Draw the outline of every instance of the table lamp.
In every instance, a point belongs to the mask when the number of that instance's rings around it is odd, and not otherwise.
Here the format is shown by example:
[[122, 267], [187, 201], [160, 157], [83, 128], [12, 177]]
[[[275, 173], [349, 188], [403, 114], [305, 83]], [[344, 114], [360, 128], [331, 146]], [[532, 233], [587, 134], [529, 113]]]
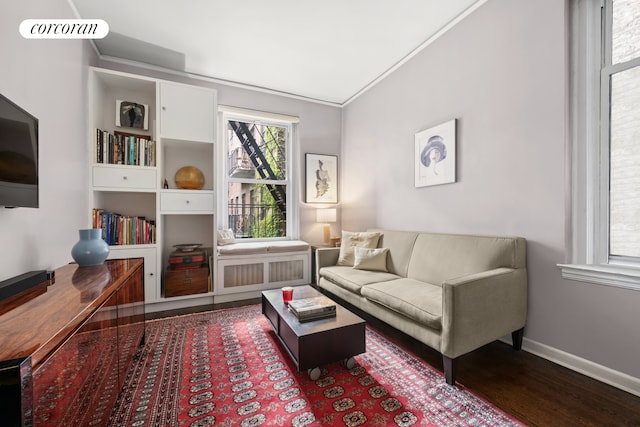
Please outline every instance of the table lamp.
[[324, 224], [324, 243], [330, 243], [330, 233], [331, 235], [330, 223], [336, 222], [337, 212], [336, 208], [326, 208], [324, 209], [317, 209], [316, 213], [317, 215], [317, 222]]

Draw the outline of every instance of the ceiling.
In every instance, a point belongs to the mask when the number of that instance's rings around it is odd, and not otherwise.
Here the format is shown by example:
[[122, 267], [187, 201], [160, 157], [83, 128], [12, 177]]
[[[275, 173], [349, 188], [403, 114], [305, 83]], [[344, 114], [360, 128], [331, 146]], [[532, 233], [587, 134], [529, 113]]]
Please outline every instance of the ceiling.
[[101, 56], [132, 60], [230, 83], [245, 85], [339, 105], [345, 104], [481, 4], [486, 0], [235, 0], [135, 0], [69, 0], [81, 19], [104, 19], [110, 26], [109, 36], [94, 42]]

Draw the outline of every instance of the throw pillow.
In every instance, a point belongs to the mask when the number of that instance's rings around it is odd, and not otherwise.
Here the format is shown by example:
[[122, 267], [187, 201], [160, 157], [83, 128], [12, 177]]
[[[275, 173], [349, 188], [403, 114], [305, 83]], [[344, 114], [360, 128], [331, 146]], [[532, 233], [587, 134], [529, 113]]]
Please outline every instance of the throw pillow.
[[342, 231], [342, 236], [339, 257], [336, 265], [343, 266], [353, 266], [354, 262], [354, 248], [357, 247], [369, 248], [373, 249], [377, 246], [380, 233], [376, 232], [354, 232]]
[[355, 259], [353, 268], [357, 269], [366, 270], [386, 272], [388, 271], [387, 266], [387, 254], [389, 250], [388, 248], [381, 248], [371, 249], [359, 247], [355, 247], [354, 250]]
[[217, 244], [221, 246], [235, 243], [235, 238], [233, 230], [229, 229], [225, 230], [220, 230], [220, 228], [217, 232]]

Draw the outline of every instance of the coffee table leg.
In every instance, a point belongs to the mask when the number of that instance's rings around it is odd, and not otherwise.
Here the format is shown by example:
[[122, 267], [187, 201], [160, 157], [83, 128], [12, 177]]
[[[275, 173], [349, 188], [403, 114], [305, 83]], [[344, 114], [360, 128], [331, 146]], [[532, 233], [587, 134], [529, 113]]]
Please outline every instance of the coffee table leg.
[[309, 377], [312, 381], [316, 381], [320, 376], [321, 375], [321, 371], [319, 367], [314, 367], [316, 368], [309, 369], [308, 372]]

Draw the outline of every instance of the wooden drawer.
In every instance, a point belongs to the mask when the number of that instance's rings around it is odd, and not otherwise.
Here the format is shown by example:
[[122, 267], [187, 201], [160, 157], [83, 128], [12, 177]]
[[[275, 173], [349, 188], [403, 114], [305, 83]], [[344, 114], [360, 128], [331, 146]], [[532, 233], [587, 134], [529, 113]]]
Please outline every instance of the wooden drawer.
[[128, 168], [108, 167], [94, 166], [92, 172], [93, 187], [107, 187], [129, 189], [156, 189], [156, 169], [145, 169], [134, 167]]
[[179, 191], [174, 192], [162, 192], [160, 198], [160, 207], [161, 211], [213, 211], [215, 208], [214, 194], [212, 192], [208, 193], [202, 193]]
[[209, 276], [208, 267], [206, 264], [199, 268], [176, 270], [166, 269], [164, 276], [164, 297], [170, 297], [206, 293], [209, 291]]

